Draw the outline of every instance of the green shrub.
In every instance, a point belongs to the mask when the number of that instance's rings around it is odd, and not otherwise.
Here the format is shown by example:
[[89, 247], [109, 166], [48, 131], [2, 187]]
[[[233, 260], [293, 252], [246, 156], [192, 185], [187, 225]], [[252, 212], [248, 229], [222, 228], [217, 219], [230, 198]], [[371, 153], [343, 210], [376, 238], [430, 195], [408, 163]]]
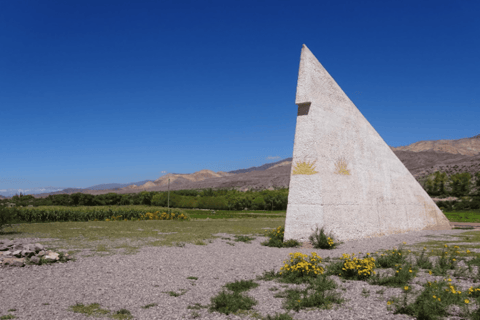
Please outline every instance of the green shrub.
[[389, 276], [381, 277], [377, 275], [371, 279], [371, 283], [376, 285], [380, 285], [392, 287], [399, 287], [406, 286], [416, 275], [418, 271], [418, 267], [414, 267], [410, 264], [406, 264], [402, 265], [398, 265], [394, 268], [395, 272], [393, 276]]
[[425, 256], [426, 248], [427, 247], [424, 247], [422, 252], [419, 257], [419, 258], [416, 259], [416, 266], [422, 269], [432, 269], [433, 265], [431, 261], [428, 258], [428, 256]]
[[386, 250], [385, 253], [379, 254], [381, 255], [376, 255], [376, 263], [377, 267], [382, 268], [392, 268], [405, 262], [406, 254], [406, 252], [401, 250], [395, 249], [391, 250]]
[[272, 230], [266, 234], [269, 238], [269, 240], [261, 243], [261, 245], [272, 247], [282, 248], [285, 247], [296, 247], [301, 246], [301, 243], [294, 239], [291, 239], [284, 242], [284, 227], [280, 226], [276, 229]]
[[260, 285], [257, 283], [253, 282], [253, 280], [247, 280], [249, 281], [243, 280], [239, 280], [241, 281], [234, 281], [236, 282], [226, 284], [225, 287], [230, 290], [236, 293], [239, 293], [250, 290], [250, 289], [258, 287]]
[[16, 217], [16, 209], [14, 208], [8, 208], [1, 205], [0, 206], [0, 231], [7, 225], [8, 225], [13, 228], [13, 226], [11, 225]]
[[309, 286], [305, 290], [293, 289], [288, 289], [281, 293], [275, 295], [275, 297], [285, 297], [286, 300], [283, 307], [288, 310], [293, 310], [298, 312], [302, 309], [313, 308], [326, 309], [331, 307], [333, 303], [339, 304], [343, 302], [341, 295], [333, 290], [337, 287], [336, 283], [332, 280], [327, 278], [324, 274], [314, 279], [308, 279]]
[[323, 226], [319, 231], [318, 226], [315, 231], [309, 238], [309, 239], [312, 244], [314, 248], [321, 249], [334, 249], [338, 244], [333, 240], [333, 236], [325, 234]]
[[343, 260], [342, 267], [338, 275], [343, 278], [355, 280], [364, 280], [370, 277], [376, 273], [374, 270], [376, 266], [375, 263], [375, 259], [371, 257], [360, 259], [356, 258], [353, 253], [351, 256], [347, 254], [343, 254], [341, 259]]
[[229, 315], [230, 313], [234, 313], [240, 310], [250, 310], [253, 306], [257, 304], [257, 301], [247, 296], [244, 296], [236, 292], [231, 293], [223, 291], [216, 296], [211, 298], [211, 305], [210, 310], [211, 312], [215, 311]]
[[290, 253], [290, 259], [285, 261], [284, 260], [284, 265], [280, 270], [279, 275], [281, 275], [284, 281], [292, 283], [303, 282], [308, 278], [314, 278], [324, 273], [324, 268], [320, 264], [322, 260], [315, 252], [311, 252], [311, 256], [297, 252], [298, 253]]

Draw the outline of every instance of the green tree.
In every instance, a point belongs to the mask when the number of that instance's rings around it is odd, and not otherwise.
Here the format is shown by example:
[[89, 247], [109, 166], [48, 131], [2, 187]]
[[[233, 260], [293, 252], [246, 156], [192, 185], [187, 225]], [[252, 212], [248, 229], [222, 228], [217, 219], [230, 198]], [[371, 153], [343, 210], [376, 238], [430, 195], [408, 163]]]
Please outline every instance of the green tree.
[[258, 196], [253, 200], [252, 205], [252, 209], [255, 210], [264, 210], [266, 205], [265, 201], [263, 197], [264, 196]]
[[133, 201], [131, 200], [131, 196], [128, 194], [125, 194], [121, 195], [121, 197], [120, 204], [123, 205], [130, 205]]
[[469, 195], [471, 188], [470, 183], [471, 177], [470, 173], [466, 172], [465, 173], [461, 173], [453, 175], [450, 177], [451, 183], [450, 185], [452, 189], [452, 194], [457, 197]]
[[141, 191], [139, 196], [140, 200], [140, 204], [147, 205], [151, 205], [151, 201], [153, 196], [154, 196], [154, 193], [149, 192], [145, 191]]

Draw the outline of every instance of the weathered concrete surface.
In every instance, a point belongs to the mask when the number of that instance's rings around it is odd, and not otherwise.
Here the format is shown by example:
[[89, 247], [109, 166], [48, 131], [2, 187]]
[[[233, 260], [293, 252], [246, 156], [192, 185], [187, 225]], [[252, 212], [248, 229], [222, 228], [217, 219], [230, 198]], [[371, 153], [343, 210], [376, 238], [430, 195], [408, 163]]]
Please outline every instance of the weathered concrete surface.
[[448, 219], [375, 130], [305, 45], [302, 49], [297, 88], [296, 102], [298, 110], [285, 229], [285, 240], [292, 239], [306, 242], [317, 226], [334, 235], [339, 240], [353, 240], [421, 230], [447, 230], [451, 229]]

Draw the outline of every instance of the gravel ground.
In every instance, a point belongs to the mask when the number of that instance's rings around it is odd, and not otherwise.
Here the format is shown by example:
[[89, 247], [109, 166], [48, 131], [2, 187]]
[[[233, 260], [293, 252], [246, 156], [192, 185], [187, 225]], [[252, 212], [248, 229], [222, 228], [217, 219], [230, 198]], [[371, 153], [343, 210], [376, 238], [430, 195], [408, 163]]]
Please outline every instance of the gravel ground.
[[[322, 257], [341, 257], [342, 253], [374, 252], [381, 249], [392, 249], [405, 241], [408, 245], [433, 239], [427, 235], [439, 236], [435, 240], [454, 240], [446, 235], [464, 233], [465, 229], [445, 231], [422, 231], [371, 239], [345, 242], [336, 250], [325, 250], [302, 248], [272, 248], [259, 245], [267, 239], [259, 236], [249, 244], [240, 242], [216, 239], [204, 246], [187, 244], [183, 247], [143, 247], [135, 255], [120, 255], [86, 257], [76, 254], [77, 261], [49, 265], [0, 268], [0, 315], [7, 315], [9, 309], [17, 309], [12, 313], [18, 319], [93, 319], [85, 315], [69, 311], [69, 307], [79, 303], [86, 305], [98, 302], [102, 308], [115, 312], [123, 308], [129, 310], [135, 319], [193, 319], [192, 312], [198, 312], [197, 319], [243, 319], [239, 316], [210, 313], [206, 309], [192, 310], [186, 308], [197, 303], [208, 306], [211, 298], [221, 291], [226, 283], [241, 279], [250, 280], [272, 269], [279, 270], [291, 252], [300, 252], [308, 254], [314, 251]], [[338, 290], [347, 301], [342, 305], [329, 310], [314, 310], [289, 313], [296, 319], [412, 319], [404, 315], [393, 315], [387, 308], [386, 301], [390, 296], [400, 295], [402, 289], [372, 286], [364, 282], [350, 281], [342, 282], [338, 277], [332, 276], [339, 286]], [[257, 281], [260, 286], [245, 293], [259, 301], [253, 309], [263, 316], [286, 312], [282, 307], [283, 298], [274, 298], [274, 294], [282, 290], [281, 284], [274, 281]], [[442, 278], [419, 274], [416, 280], [422, 282]], [[183, 289], [187, 290], [184, 295], [173, 297], [163, 292], [172, 291], [179, 292]], [[463, 281], [458, 286], [468, 288], [473, 284]], [[365, 287], [371, 294], [364, 298], [361, 293]], [[153, 303], [159, 304], [147, 309], [141, 307]], [[198, 277], [198, 280], [188, 280], [189, 276]], [[32, 242], [39, 242], [43, 239], [28, 239]], [[273, 287], [278, 287], [279, 291], [269, 291]], [[384, 294], [375, 293], [384, 288]], [[414, 289], [419, 289], [421, 285], [414, 285]]]

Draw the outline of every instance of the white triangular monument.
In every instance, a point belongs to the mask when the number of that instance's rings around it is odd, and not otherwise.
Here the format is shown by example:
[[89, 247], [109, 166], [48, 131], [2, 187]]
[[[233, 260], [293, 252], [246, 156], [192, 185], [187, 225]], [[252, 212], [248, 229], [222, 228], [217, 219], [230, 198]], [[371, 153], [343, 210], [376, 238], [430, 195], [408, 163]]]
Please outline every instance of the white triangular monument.
[[317, 227], [333, 235], [337, 240], [345, 241], [376, 237], [421, 230], [449, 230], [451, 227], [447, 218], [413, 176], [311, 52], [304, 44], [301, 54], [296, 96], [298, 108], [285, 228], [284, 240], [295, 239], [305, 243]]

